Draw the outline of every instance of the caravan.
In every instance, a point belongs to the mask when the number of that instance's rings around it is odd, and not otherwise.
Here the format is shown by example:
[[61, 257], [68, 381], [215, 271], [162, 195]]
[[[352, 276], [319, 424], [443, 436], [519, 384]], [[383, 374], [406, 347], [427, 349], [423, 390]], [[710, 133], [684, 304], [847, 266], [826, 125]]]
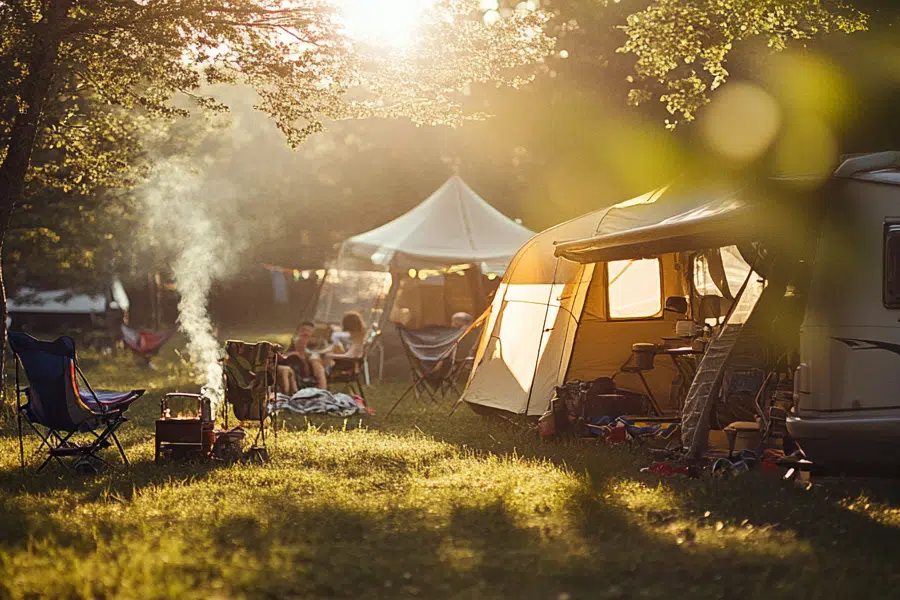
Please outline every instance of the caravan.
[[[465, 398], [472, 406], [537, 416], [547, 409], [555, 387], [568, 380], [613, 377], [620, 388], [654, 396], [664, 412], [682, 415], [682, 444], [693, 453], [705, 446], [709, 426], [722, 427], [733, 421], [770, 424], [763, 397], [794, 400], [787, 428], [811, 460], [829, 464], [900, 464], [889, 449], [900, 440], [900, 405], [893, 401], [900, 378], [900, 282], [900, 211], [900, 152], [849, 158], [826, 183], [800, 178], [763, 181], [756, 186], [661, 190], [588, 215], [539, 234], [515, 257], [494, 301]], [[655, 364], [633, 376], [631, 350], [646, 343], [658, 348]]]

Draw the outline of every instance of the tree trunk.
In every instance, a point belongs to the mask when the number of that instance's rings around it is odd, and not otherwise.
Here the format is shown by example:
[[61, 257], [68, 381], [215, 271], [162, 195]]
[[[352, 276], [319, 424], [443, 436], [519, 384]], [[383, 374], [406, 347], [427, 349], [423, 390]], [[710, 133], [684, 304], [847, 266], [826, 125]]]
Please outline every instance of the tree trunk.
[[[13, 120], [6, 156], [0, 168], [0, 260], [2, 260], [4, 243], [14, 209], [23, 199], [26, 178], [34, 147], [42, 111], [53, 77], [63, 31], [73, 0], [50, 0], [42, 19], [37, 25], [32, 42], [31, 54], [28, 58], [28, 73], [19, 90], [19, 97], [24, 106]], [[7, 318], [6, 295], [0, 263], [0, 303], [2, 307], [2, 318], [0, 322], [0, 342], [2, 346], [0, 353], [0, 391], [5, 402], [6, 396], [6, 360]]]

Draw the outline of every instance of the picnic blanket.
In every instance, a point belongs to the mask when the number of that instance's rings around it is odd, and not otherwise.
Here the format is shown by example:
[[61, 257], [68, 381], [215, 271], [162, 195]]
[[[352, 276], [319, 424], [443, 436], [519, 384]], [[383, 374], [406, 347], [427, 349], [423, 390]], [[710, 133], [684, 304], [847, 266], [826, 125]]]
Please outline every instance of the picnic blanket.
[[329, 391], [316, 388], [303, 388], [291, 396], [282, 393], [277, 394], [275, 402], [270, 403], [269, 408], [271, 412], [282, 410], [287, 410], [302, 415], [321, 414], [338, 417], [347, 417], [358, 414], [374, 414], [373, 410], [368, 407], [362, 398], [341, 393], [333, 393]]

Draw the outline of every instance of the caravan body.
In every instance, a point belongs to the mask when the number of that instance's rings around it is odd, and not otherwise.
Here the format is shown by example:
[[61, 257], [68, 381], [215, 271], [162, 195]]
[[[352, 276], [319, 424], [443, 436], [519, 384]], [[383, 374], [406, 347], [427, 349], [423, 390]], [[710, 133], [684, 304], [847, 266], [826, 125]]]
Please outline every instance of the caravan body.
[[900, 464], [897, 446], [900, 441], [900, 253], [900, 153], [885, 153], [847, 160], [837, 172], [831, 192], [826, 197], [804, 320], [800, 332], [800, 363], [795, 380], [795, 414], [788, 420], [788, 428], [809, 459], [822, 464], [856, 466], [884, 466]]

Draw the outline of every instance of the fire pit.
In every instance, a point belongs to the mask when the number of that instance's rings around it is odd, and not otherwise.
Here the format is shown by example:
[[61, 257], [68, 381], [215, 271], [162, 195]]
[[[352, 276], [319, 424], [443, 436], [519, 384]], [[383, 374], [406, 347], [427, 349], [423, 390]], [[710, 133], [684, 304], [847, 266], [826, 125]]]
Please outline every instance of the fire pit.
[[[211, 456], [216, 440], [215, 422], [211, 410], [210, 400], [198, 394], [172, 393], [166, 395], [161, 402], [161, 416], [156, 422], [155, 462], [159, 463], [162, 458], [192, 458], [207, 459]], [[184, 399], [197, 401], [197, 412], [172, 416], [169, 402], [174, 399]]]

